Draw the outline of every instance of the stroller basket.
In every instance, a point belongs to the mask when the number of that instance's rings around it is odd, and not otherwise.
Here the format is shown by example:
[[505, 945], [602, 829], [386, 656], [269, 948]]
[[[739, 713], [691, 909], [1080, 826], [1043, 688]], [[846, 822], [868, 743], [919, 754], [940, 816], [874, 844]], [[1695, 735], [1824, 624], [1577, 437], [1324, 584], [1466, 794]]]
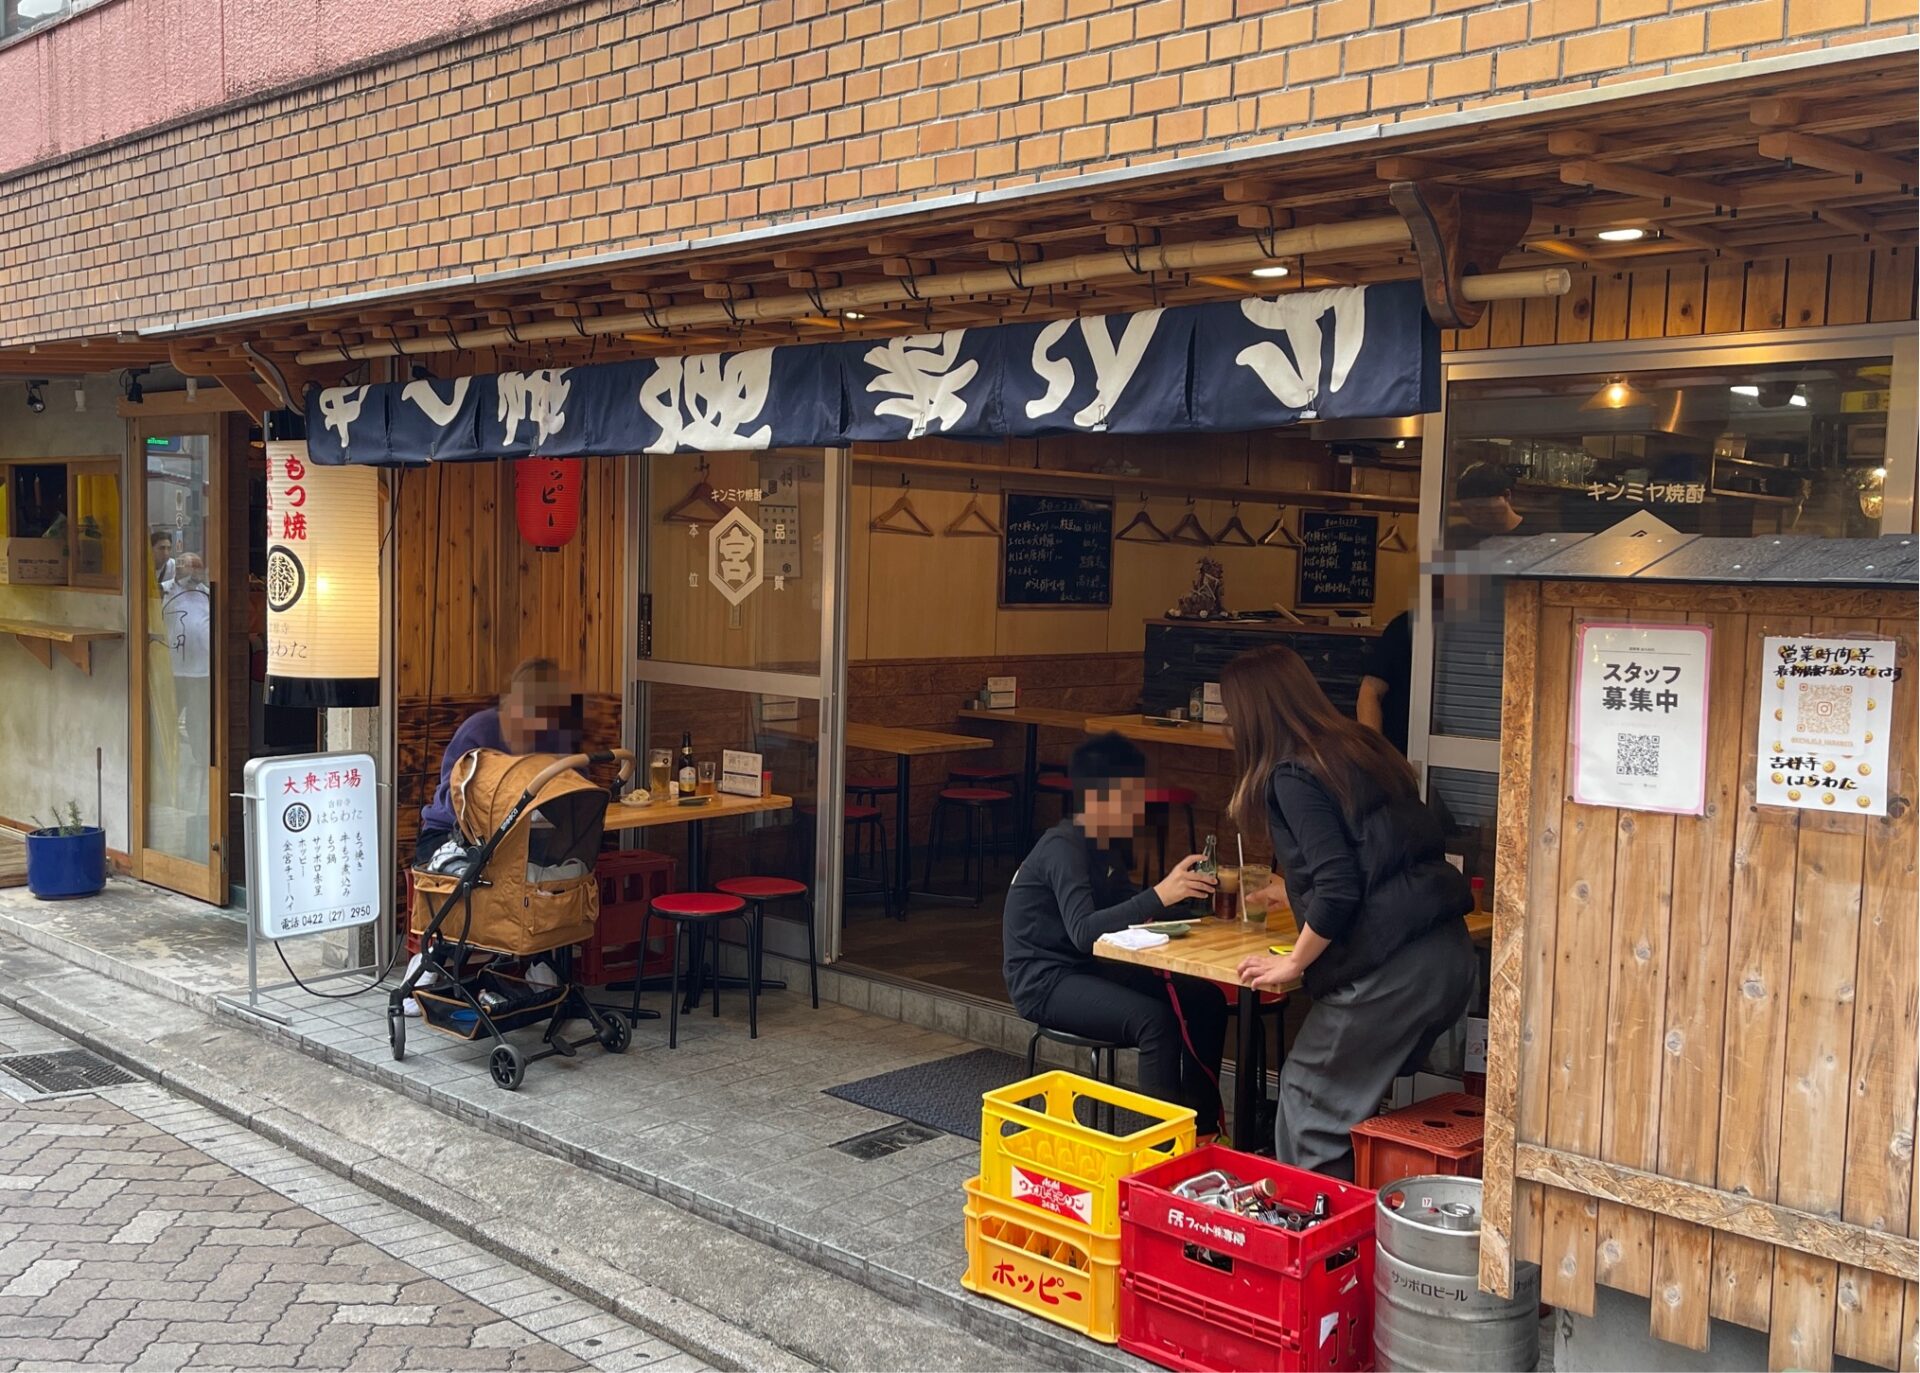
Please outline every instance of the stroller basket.
[[[512, 975], [487, 969], [467, 981], [466, 990], [485, 1007], [494, 1027], [503, 1033], [545, 1021], [568, 997], [568, 986], [542, 986]], [[426, 1026], [468, 1042], [485, 1037], [488, 1031], [466, 998], [416, 987], [414, 994]]]

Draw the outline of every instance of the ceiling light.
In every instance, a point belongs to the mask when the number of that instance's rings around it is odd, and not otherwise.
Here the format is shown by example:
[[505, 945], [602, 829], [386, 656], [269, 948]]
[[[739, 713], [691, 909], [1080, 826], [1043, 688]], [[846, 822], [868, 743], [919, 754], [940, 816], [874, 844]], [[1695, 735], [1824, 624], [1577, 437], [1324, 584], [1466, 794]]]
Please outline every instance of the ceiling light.
[[1640, 240], [1646, 236], [1647, 231], [1643, 228], [1629, 227], [1622, 227], [1598, 231], [1597, 236], [1600, 240], [1610, 242], [1632, 242]]
[[1270, 279], [1281, 278], [1289, 275], [1289, 268], [1279, 265], [1255, 268], [1249, 273], [1252, 277], [1262, 279]]
[[35, 414], [44, 412], [46, 405], [41, 389], [46, 383], [41, 380], [31, 380], [26, 383], [26, 404], [28, 409]]
[[1751, 398], [1758, 398], [1761, 389], [1756, 385], [1734, 385], [1729, 387], [1730, 393]]
[[866, 314], [856, 311], [846, 310], [841, 313], [843, 318], [849, 320], [861, 320], [867, 318]]
[[1788, 398], [1788, 403], [1793, 406], [1801, 407], [1805, 407], [1809, 404], [1808, 400], [1804, 394], [1797, 392]]

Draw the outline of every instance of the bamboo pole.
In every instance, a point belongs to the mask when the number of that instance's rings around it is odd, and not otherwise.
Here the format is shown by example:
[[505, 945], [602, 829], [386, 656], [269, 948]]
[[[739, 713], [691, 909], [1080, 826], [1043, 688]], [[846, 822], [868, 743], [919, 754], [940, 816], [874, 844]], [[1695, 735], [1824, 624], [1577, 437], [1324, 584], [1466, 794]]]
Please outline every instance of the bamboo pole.
[[1352, 506], [1385, 511], [1412, 513], [1418, 511], [1419, 498], [1378, 494], [1325, 491], [1308, 488], [1263, 488], [1177, 481], [1168, 479], [1001, 464], [972, 463], [960, 460], [888, 456], [855, 450], [851, 461], [864, 466], [949, 474], [971, 477], [997, 476], [1040, 485], [1093, 485], [1110, 487], [1119, 492], [1133, 491], [1188, 497], [1333, 508]]
[[[1252, 268], [1275, 260], [1355, 248], [1407, 246], [1410, 240], [1404, 220], [1392, 217], [1278, 230], [1269, 237], [1159, 245], [1022, 264], [995, 265], [953, 273], [826, 288], [817, 292], [684, 304], [591, 317], [542, 320], [513, 328], [496, 327], [453, 336], [443, 333], [302, 351], [295, 359], [300, 366], [322, 366], [340, 361], [431, 354], [587, 337], [788, 320], [830, 312], [895, 307], [919, 302], [1069, 284], [1128, 279], [1156, 272], [1210, 272]], [[1468, 300], [1484, 300], [1564, 294], [1571, 289], [1571, 274], [1564, 269], [1553, 268], [1467, 278], [1462, 287]]]

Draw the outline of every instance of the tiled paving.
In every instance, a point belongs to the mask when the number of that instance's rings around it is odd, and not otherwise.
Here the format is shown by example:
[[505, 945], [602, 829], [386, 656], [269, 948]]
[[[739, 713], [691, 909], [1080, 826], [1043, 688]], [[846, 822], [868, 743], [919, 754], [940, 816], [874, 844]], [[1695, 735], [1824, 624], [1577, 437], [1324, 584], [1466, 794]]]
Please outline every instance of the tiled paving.
[[[963, 1182], [978, 1173], [978, 1143], [945, 1134], [869, 1163], [830, 1148], [897, 1119], [823, 1094], [826, 1088], [990, 1044], [1025, 1052], [1018, 1021], [959, 1003], [932, 999], [924, 1013], [940, 1030], [891, 1020], [916, 993], [829, 970], [822, 971], [823, 1004], [817, 1012], [795, 991], [762, 993], [759, 1039], [747, 1038], [745, 992], [727, 990], [719, 1019], [705, 1007], [681, 1017], [679, 1049], [668, 1050], [665, 1020], [639, 1022], [628, 1054], [614, 1057], [595, 1047], [530, 1065], [519, 1091], [505, 1092], [489, 1080], [484, 1046], [451, 1039], [409, 1019], [406, 1060], [393, 1061], [386, 1034], [384, 993], [322, 1002], [295, 988], [267, 994], [262, 1008], [287, 1023], [252, 1020], [260, 1031], [476, 1124], [617, 1178], [872, 1287], [894, 1300], [953, 1314], [983, 1333], [1008, 1321], [1054, 1345], [1058, 1328], [964, 1291]], [[106, 957], [75, 958], [108, 973], [157, 986], [174, 973], [171, 959], [145, 963], [144, 942]], [[1076, 1355], [1089, 1365], [1132, 1366], [1136, 1362], [1100, 1346], [1075, 1340]], [[127, 928], [141, 928], [145, 906], [136, 896], [111, 916]], [[826, 998], [853, 994], [882, 1013], [869, 1014]], [[195, 1002], [210, 1007], [204, 968], [194, 976]], [[69, 939], [99, 939], [100, 930], [70, 924]], [[237, 965], [231, 941], [223, 956], [206, 948], [230, 972]], [[665, 993], [648, 992], [643, 1005], [665, 1012]], [[537, 1048], [537, 1030], [511, 1036], [523, 1048]], [[16, 917], [10, 893], [0, 892], [0, 916]], [[13, 932], [32, 937], [15, 918]], [[805, 986], [803, 965], [792, 986]]]
[[[37, 1098], [0, 1078], [0, 1284], [0, 1371], [83, 1366], [138, 1368], [472, 1369], [516, 1373], [596, 1368], [605, 1372], [700, 1370], [698, 1360], [158, 1086], [142, 1083], [83, 1095]], [[73, 1046], [34, 1023], [0, 1009], [0, 1053], [52, 1052]]]

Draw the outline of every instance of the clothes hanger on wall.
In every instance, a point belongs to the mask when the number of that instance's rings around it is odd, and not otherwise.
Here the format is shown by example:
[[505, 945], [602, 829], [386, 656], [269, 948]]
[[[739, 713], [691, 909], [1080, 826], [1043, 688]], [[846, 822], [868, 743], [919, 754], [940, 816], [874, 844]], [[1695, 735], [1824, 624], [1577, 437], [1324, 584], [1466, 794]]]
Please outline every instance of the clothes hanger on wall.
[[1303, 545], [1287, 526], [1285, 519], [1288, 507], [1283, 504], [1277, 506], [1275, 520], [1256, 542], [1261, 546], [1297, 550], [1301, 549]]
[[[904, 472], [901, 477], [901, 492], [896, 500], [888, 509], [872, 519], [869, 526], [872, 531], [933, 538], [935, 532], [921, 518], [912, 506], [908, 488], [910, 484]], [[904, 527], [891, 522], [897, 518], [908, 521]]]
[[1234, 501], [1231, 508], [1231, 518], [1221, 529], [1212, 536], [1213, 542], [1218, 545], [1255, 546], [1256, 541], [1243, 524], [1238, 513], [1240, 502]]
[[698, 468], [700, 475], [684, 496], [666, 511], [662, 518], [663, 522], [703, 525], [715, 523], [731, 512], [733, 507], [719, 500], [717, 493], [707, 480], [708, 465], [703, 459]]
[[1204, 547], [1212, 546], [1215, 541], [1199, 522], [1194, 512], [1194, 499], [1188, 496], [1187, 502], [1188, 510], [1184, 517], [1168, 535], [1169, 541]]
[[1399, 519], [1396, 515], [1390, 523], [1388, 533], [1377, 542], [1377, 548], [1382, 551], [1403, 552], [1412, 551], [1401, 532]]
[[[965, 508], [943, 531], [944, 535], [956, 537], [999, 537], [1002, 531], [992, 518], [981, 509], [978, 493], [978, 482], [970, 479], [969, 489], [972, 494]], [[976, 522], [972, 527], [964, 527], [970, 519]]]
[[[1115, 535], [1116, 541], [1167, 543], [1171, 541], [1166, 532], [1160, 529], [1148, 513], [1144, 491], [1141, 496], [1141, 508], [1134, 518]], [[1137, 529], [1143, 530], [1138, 534], [1133, 533]]]

